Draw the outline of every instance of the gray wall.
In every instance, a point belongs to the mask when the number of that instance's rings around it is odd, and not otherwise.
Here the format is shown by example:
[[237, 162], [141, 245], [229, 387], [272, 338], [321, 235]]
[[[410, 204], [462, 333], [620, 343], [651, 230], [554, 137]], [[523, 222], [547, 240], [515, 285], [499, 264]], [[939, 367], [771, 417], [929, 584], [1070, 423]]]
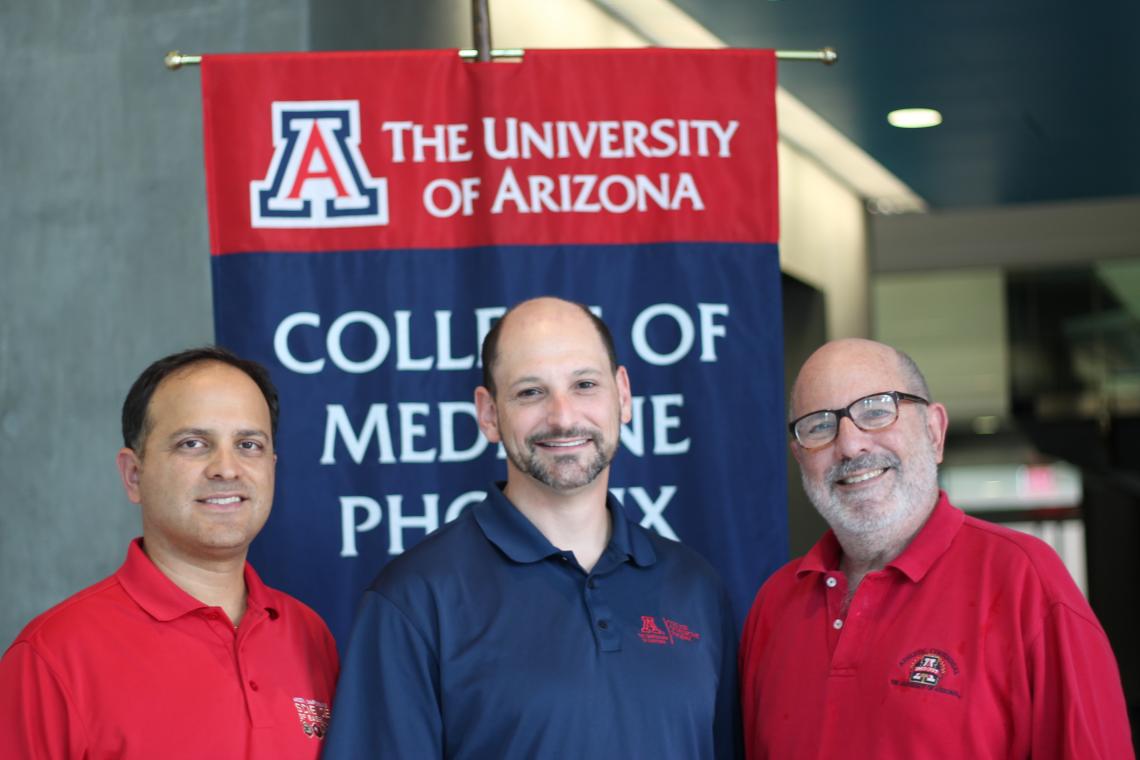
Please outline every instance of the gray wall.
[[4, 4], [0, 12], [0, 182], [0, 483], [0, 650], [39, 611], [112, 572], [123, 559], [128, 540], [139, 532], [137, 509], [124, 498], [113, 460], [119, 444], [118, 410], [130, 382], [147, 363], [165, 353], [212, 340], [212, 325], [198, 74], [194, 69], [169, 73], [161, 63], [166, 50], [225, 52], [304, 49], [308, 42], [308, 4], [299, 0], [195, 3], [88, 3], [44, 0]]

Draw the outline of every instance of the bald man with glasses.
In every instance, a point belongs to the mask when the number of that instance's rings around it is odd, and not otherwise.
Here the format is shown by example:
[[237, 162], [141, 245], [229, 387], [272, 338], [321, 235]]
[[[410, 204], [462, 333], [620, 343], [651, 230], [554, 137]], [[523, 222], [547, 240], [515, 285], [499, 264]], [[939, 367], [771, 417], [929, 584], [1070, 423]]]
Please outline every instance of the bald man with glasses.
[[809, 357], [793, 386], [790, 410], [791, 451], [800, 468], [805, 492], [831, 528], [805, 556], [789, 563], [763, 584], [746, 623], [740, 656], [747, 756], [753, 760], [768, 758], [1134, 758], [1118, 667], [1102, 627], [1054, 551], [1033, 537], [963, 515], [937, 487], [948, 421], [946, 408], [933, 400], [916, 363], [900, 351], [872, 341], [849, 339], [826, 344]]

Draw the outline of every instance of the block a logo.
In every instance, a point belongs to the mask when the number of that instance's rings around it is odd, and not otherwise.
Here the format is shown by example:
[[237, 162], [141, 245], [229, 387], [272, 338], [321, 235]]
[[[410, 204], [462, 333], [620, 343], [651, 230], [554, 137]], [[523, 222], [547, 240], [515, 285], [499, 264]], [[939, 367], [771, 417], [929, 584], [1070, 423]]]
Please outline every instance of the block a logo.
[[254, 228], [303, 228], [379, 226], [388, 224], [387, 179], [371, 177], [360, 151], [359, 101], [277, 101], [272, 104], [273, 141], [275, 150], [265, 179], [250, 182], [251, 223]]

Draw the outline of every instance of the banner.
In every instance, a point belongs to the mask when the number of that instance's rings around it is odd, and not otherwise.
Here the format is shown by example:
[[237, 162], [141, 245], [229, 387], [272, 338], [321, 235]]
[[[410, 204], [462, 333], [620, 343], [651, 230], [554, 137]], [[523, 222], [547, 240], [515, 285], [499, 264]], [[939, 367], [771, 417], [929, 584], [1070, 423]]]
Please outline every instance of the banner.
[[206, 56], [202, 65], [206, 167], [217, 341], [268, 366], [281, 393], [276, 498], [271, 518], [251, 549], [251, 560], [266, 581], [300, 598], [321, 613], [343, 646], [360, 593], [386, 562], [482, 498], [492, 481], [505, 479], [504, 454], [479, 434], [473, 404], [482, 338], [506, 307], [544, 293], [587, 303], [610, 325], [636, 398], [611, 475], [611, 490], [640, 524], [700, 550], [725, 577], [740, 622], [761, 582], [786, 559], [785, 449], [774, 99], [776, 62], [769, 51], [527, 51], [524, 62], [464, 63], [451, 51]]

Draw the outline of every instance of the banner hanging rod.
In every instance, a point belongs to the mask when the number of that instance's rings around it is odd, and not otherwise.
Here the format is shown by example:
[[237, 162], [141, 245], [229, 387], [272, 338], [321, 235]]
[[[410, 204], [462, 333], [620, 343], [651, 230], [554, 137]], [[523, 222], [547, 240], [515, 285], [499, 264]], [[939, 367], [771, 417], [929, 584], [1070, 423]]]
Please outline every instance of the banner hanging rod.
[[[818, 61], [828, 66], [838, 61], [838, 52], [833, 47], [825, 47], [818, 50], [778, 50], [775, 54], [777, 59], [792, 61]], [[175, 50], [167, 53], [164, 57], [164, 66], [170, 70], [177, 70], [185, 66], [192, 66], [201, 65], [202, 55], [185, 54]], [[522, 59], [525, 54], [525, 50], [517, 48], [507, 48], [489, 50], [490, 59]], [[472, 49], [460, 49], [458, 53], [459, 57], [465, 60], [476, 60], [479, 56], [479, 51]]]

